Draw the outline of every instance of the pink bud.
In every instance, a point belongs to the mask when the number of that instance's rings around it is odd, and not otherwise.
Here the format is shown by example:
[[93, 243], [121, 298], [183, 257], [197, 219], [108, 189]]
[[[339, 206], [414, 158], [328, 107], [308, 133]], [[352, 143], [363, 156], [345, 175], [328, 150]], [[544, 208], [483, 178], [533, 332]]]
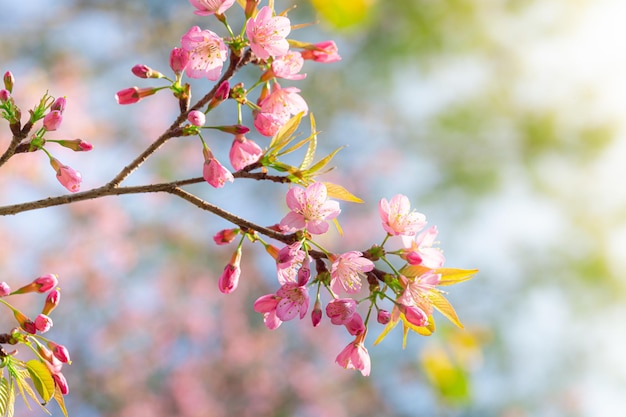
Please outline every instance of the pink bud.
[[381, 309], [381, 310], [378, 311], [377, 318], [378, 323], [385, 325], [386, 324], [390, 322], [391, 317], [390, 313], [386, 310]]
[[68, 191], [73, 192], [78, 192], [80, 189], [80, 185], [82, 181], [82, 177], [81, 174], [70, 167], [61, 163], [56, 159], [52, 158], [50, 162], [52, 167], [56, 170], [56, 176], [58, 180]]
[[3, 297], [8, 295], [11, 293], [9, 285], [5, 282], [0, 282], [0, 297]]
[[88, 142], [78, 138], [73, 140], [61, 140], [57, 141], [60, 145], [78, 152], [82, 152], [89, 151], [93, 149], [93, 145]]
[[52, 111], [58, 110], [62, 113], [64, 111], [66, 104], [66, 98], [64, 97], [58, 97], [51, 106], [50, 109]]
[[189, 53], [185, 50], [181, 48], [173, 48], [170, 54], [170, 66], [173, 71], [178, 75], [184, 71], [189, 61]]
[[316, 302], [312, 311], [311, 316], [312, 323], [313, 327], [317, 327], [320, 323], [322, 318], [322, 312], [321, 305], [319, 300], [316, 300]]
[[129, 104], [133, 104], [138, 102], [143, 98], [151, 95], [156, 93], [159, 89], [150, 87], [146, 88], [131, 87], [123, 90], [118, 91], [115, 96], [117, 102], [122, 105]]
[[47, 295], [46, 300], [44, 306], [42, 310], [42, 314], [46, 314], [47, 315], [55, 309], [58, 305], [60, 301], [60, 293], [59, 289], [54, 289]]
[[46, 274], [35, 279], [33, 282], [39, 285], [38, 292], [43, 293], [47, 292], [52, 289], [58, 285], [58, 276], [55, 274]]
[[231, 229], [225, 229], [220, 231], [214, 235], [213, 239], [217, 245], [224, 245], [232, 242], [240, 232], [240, 229], [236, 228]]
[[52, 375], [55, 383], [62, 395], [67, 395], [69, 392], [69, 387], [67, 383], [67, 381], [62, 373], [59, 372]]
[[397, 307], [399, 307], [400, 311], [404, 314], [408, 322], [416, 326], [421, 327], [428, 325], [428, 317], [426, 313], [420, 308], [412, 306], [406, 306], [401, 304]]
[[219, 279], [218, 284], [219, 289], [222, 293], [227, 294], [231, 293], [237, 288], [239, 281], [241, 271], [240, 266], [241, 257], [242, 253], [241, 248], [239, 246], [231, 258], [229, 264], [225, 267], [223, 272]]
[[208, 110], [211, 110], [225, 100], [229, 98], [230, 94], [230, 86], [228, 80], [222, 82], [216, 91], [215, 94], [211, 100], [208, 105]]
[[47, 332], [53, 325], [52, 319], [46, 315], [44, 314], [39, 314], [34, 321], [36, 329], [40, 332], [43, 333]]
[[301, 52], [302, 57], [306, 60], [313, 60], [317, 62], [324, 63], [330, 63], [335, 62], [341, 60], [341, 57], [338, 53], [338, 49], [334, 41], [324, 41], [314, 45], [313, 44], [314, 48], [308, 49]]
[[211, 155], [210, 159], [205, 156], [205, 161], [203, 169], [203, 176], [206, 181], [211, 185], [216, 188], [220, 188], [224, 186], [227, 181], [233, 182], [234, 178], [230, 172], [216, 159]]
[[34, 322], [18, 310], [14, 310], [14, 316], [17, 321], [22, 329], [31, 334], [36, 334], [37, 330], [37, 329]]
[[57, 344], [51, 341], [48, 342], [48, 347], [51, 349], [53, 354], [60, 362], [65, 363], [71, 364], [70, 356], [68, 350], [65, 346]]
[[192, 125], [200, 127], [204, 125], [206, 121], [206, 117], [204, 113], [200, 111], [195, 110], [188, 112], [188, 116], [187, 118], [188, 120]]
[[9, 91], [5, 89], [0, 89], [0, 102], [4, 102], [3, 103], [7, 102], [10, 98], [11, 96]]
[[346, 328], [351, 335], [358, 335], [363, 334], [366, 330], [366, 328], [362, 319], [362, 318], [358, 312], [355, 312], [351, 319], [344, 324]]
[[411, 250], [404, 250], [401, 256], [404, 259], [410, 264], [413, 265], [419, 265], [421, 264], [423, 260], [421, 256], [418, 252]]
[[164, 75], [159, 72], [154, 70], [147, 66], [145, 65], [139, 64], [134, 66], [131, 70], [133, 74], [140, 78], [162, 78], [163, 76]]
[[44, 118], [43, 123], [46, 130], [51, 131], [57, 130], [60, 125], [62, 121], [62, 116], [61, 111], [57, 110], [53, 110], [47, 114]]
[[10, 71], [6, 71], [3, 78], [5, 88], [9, 91], [7, 92], [12, 92], [12, 90], [15, 80], [13, 75]]

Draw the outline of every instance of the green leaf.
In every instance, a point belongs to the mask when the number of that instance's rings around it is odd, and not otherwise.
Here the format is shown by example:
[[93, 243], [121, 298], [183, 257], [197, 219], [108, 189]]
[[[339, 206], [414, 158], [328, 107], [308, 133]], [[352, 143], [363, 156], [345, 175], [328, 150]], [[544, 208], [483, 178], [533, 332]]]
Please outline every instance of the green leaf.
[[10, 401], [12, 397], [10, 393], [12, 390], [10, 386], [9, 382], [6, 378], [2, 377], [0, 380], [0, 417], [5, 417], [9, 408], [13, 408], [14, 404]]
[[307, 175], [308, 176], [320, 170], [329, 163], [336, 153], [340, 151], [344, 147], [340, 147], [335, 150], [330, 154], [325, 157], [310, 168], [309, 169], [305, 171]]
[[317, 142], [317, 134], [315, 120], [313, 114], [314, 113], [310, 113], [311, 135], [311, 139], [310, 139], [308, 148], [301, 164], [299, 168], [302, 170], [306, 169], [310, 166], [313, 161], [314, 155], [316, 150]]
[[38, 360], [34, 359], [27, 362], [26, 366], [34, 385], [42, 400], [46, 403], [52, 398], [54, 391], [55, 384], [52, 375], [46, 365]]
[[269, 147], [274, 153], [277, 152], [289, 143], [293, 139], [292, 136], [295, 132], [299, 126], [301, 119], [303, 115], [302, 111], [287, 121], [279, 130], [275, 136], [271, 140]]
[[343, 187], [343, 186], [327, 182], [322, 182], [326, 185], [327, 193], [328, 197], [358, 203], [363, 203], [363, 200], [355, 196]]

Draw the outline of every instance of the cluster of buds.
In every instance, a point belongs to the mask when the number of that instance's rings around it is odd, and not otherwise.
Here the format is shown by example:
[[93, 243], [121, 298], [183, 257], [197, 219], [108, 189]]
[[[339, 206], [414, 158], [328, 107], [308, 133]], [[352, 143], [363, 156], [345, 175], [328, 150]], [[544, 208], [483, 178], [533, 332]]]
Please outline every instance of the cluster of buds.
[[[33, 380], [33, 386], [44, 403], [54, 398], [64, 411], [63, 396], [69, 393], [68, 383], [62, 372], [63, 364], [71, 364], [70, 356], [67, 348], [43, 336], [51, 328], [53, 324], [50, 314], [60, 303], [60, 291], [58, 287], [58, 277], [54, 274], [47, 274], [37, 278], [28, 284], [12, 291], [6, 282], [0, 282], [0, 303], [11, 310], [18, 325], [9, 332], [4, 334], [0, 334], [0, 344], [13, 345], [24, 345], [36, 354], [36, 358], [25, 362], [17, 358], [18, 350], [7, 352], [0, 346], [0, 368], [8, 368], [11, 387], [18, 386], [20, 392], [25, 392], [35, 399], [33, 390], [28, 384], [27, 375]], [[7, 301], [7, 297], [29, 293], [46, 294], [44, 304], [37, 316], [32, 319]], [[4, 377], [0, 377], [0, 384], [4, 384]], [[4, 404], [12, 408], [14, 404]], [[19, 372], [25, 369], [29, 372]]]
[[[40, 100], [38, 105], [29, 110], [30, 118], [24, 126], [21, 125], [21, 110], [15, 103], [12, 93], [15, 80], [11, 72], [7, 71], [3, 77], [5, 89], [0, 90], [0, 116], [8, 121], [14, 137], [15, 146], [14, 153], [31, 152], [41, 150], [46, 154], [59, 182], [70, 192], [79, 192], [82, 179], [81, 173], [55, 159], [45, 145], [49, 143], [56, 143], [61, 146], [76, 151], [88, 151], [93, 148], [91, 144], [81, 139], [51, 139], [47, 136], [48, 132], [56, 131], [61, 125], [66, 104], [66, 97], [54, 98], [46, 92]], [[42, 126], [31, 135], [32, 128], [38, 120], [42, 120]]]

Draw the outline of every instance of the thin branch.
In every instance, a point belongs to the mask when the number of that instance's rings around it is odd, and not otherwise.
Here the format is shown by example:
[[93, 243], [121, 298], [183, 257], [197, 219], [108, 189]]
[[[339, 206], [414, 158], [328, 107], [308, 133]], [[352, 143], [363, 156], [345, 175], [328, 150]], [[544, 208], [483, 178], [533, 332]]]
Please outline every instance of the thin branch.
[[18, 146], [23, 139], [24, 138], [17, 135], [14, 135], [8, 147], [5, 151], [0, 158], [0, 166], [4, 165], [7, 161], [10, 158], [14, 155]]

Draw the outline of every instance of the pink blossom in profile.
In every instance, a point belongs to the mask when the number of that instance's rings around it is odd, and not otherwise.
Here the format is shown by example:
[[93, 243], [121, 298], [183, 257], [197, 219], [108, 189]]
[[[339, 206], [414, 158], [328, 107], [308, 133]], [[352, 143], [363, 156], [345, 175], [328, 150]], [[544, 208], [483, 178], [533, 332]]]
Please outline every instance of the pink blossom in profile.
[[181, 48], [175, 47], [170, 53], [169, 61], [170, 67], [174, 72], [175, 74], [179, 74], [183, 72], [188, 65], [189, 59], [189, 52]]
[[299, 315], [301, 320], [306, 315], [309, 304], [309, 297], [307, 288], [296, 283], [289, 282], [281, 286], [276, 295], [281, 298], [276, 307], [276, 314], [279, 319], [283, 321], [287, 321], [292, 319]]
[[232, 182], [234, 181], [234, 177], [218, 160], [214, 158], [210, 152], [207, 153], [209, 154], [205, 153], [205, 160], [203, 170], [203, 176], [206, 181], [211, 185], [216, 188], [220, 188], [224, 186], [227, 181]]
[[255, 55], [261, 59], [267, 59], [270, 57], [276, 57], [284, 55], [289, 51], [289, 44], [286, 38], [291, 29], [289, 18], [282, 16], [273, 16], [273, 11], [269, 6], [265, 6], [259, 10], [255, 17], [248, 20], [246, 24], [246, 34], [250, 42], [250, 47]]
[[337, 325], [343, 325], [349, 322], [352, 318], [356, 311], [357, 305], [355, 300], [350, 298], [343, 298], [341, 299], [335, 299], [329, 302], [326, 307], [326, 314], [330, 319], [332, 324]]
[[276, 314], [276, 309], [280, 298], [274, 294], [268, 294], [263, 296], [262, 296], [256, 300], [253, 307], [256, 312], [263, 314], [264, 322], [268, 329], [273, 330], [277, 328], [282, 324], [282, 320], [279, 319]]
[[336, 358], [336, 363], [343, 367], [345, 369], [352, 369], [359, 370], [363, 376], [367, 376], [370, 374], [371, 366], [371, 361], [368, 352], [363, 343], [362, 337], [357, 336], [357, 338], [343, 349]]
[[66, 165], [62, 165], [58, 167], [56, 175], [57, 179], [68, 191], [73, 192], [78, 192], [82, 181], [82, 177], [80, 173], [72, 168]]
[[274, 59], [271, 64], [272, 75], [276, 77], [291, 80], [300, 80], [305, 78], [307, 74], [301, 74], [300, 72], [304, 64], [304, 60], [299, 52], [295, 51], [289, 51], [288, 53], [280, 57]]
[[227, 59], [228, 49], [220, 36], [209, 30], [201, 30], [198, 26], [194, 26], [181, 38], [181, 47], [189, 53], [189, 61], [186, 67], [186, 74], [191, 78], [206, 78], [212, 81], [216, 80], [220, 77], [224, 61]]
[[59, 128], [61, 124], [63, 119], [61, 111], [57, 110], [50, 111], [44, 118], [43, 121], [44, 128], [49, 131], [54, 131]]
[[234, 139], [229, 154], [231, 164], [235, 170], [241, 170], [249, 165], [258, 161], [263, 154], [263, 150], [253, 141], [248, 139], [242, 134], [237, 134]]
[[51, 111], [58, 111], [63, 112], [66, 106], [66, 101], [67, 101], [65, 97], [58, 97], [53, 103], [50, 108]]
[[306, 49], [301, 53], [304, 60], [312, 60], [316, 62], [325, 63], [332, 63], [341, 60], [341, 56], [338, 54], [338, 50], [337, 46], [334, 41], [330, 40], [314, 44], [314, 48], [310, 49]]
[[197, 9], [193, 14], [204, 16], [215, 14], [223, 14], [227, 10], [234, 4], [235, 0], [190, 0], [191, 5]]
[[422, 214], [410, 209], [410, 201], [405, 195], [398, 194], [389, 201], [383, 198], [379, 203], [379, 212], [384, 230], [390, 235], [405, 235], [412, 236], [422, 229], [426, 223], [425, 216]]
[[281, 220], [280, 225], [291, 232], [304, 229], [313, 234], [323, 234], [328, 230], [329, 226], [327, 221], [335, 218], [340, 214], [339, 202], [328, 200], [326, 186], [320, 182], [315, 182], [304, 189], [297, 187], [291, 188], [287, 193], [286, 199], [287, 205], [291, 211]]
[[60, 372], [52, 374], [55, 384], [59, 389], [62, 395], [67, 395], [69, 392], [69, 387], [66, 379], [62, 373]]
[[71, 364], [70, 355], [68, 349], [64, 346], [48, 340], [47, 345], [51, 350], [53, 354], [60, 362], [65, 363]]
[[361, 316], [358, 312], [355, 312], [350, 319], [345, 322], [344, 325], [348, 331], [352, 335], [357, 335], [364, 334], [366, 330], [366, 327], [363, 320]]
[[234, 228], [230, 229], [224, 229], [215, 234], [213, 238], [214, 242], [218, 245], [225, 245], [232, 242], [240, 232], [240, 228]]
[[269, 113], [256, 112], [254, 119], [254, 125], [258, 132], [263, 135], [268, 137], [273, 136], [279, 131], [281, 127], [285, 124], [286, 120], [273, 114]]
[[445, 262], [445, 258], [441, 249], [432, 247], [435, 243], [435, 241], [438, 231], [436, 226], [432, 226], [418, 234], [413, 241], [410, 237], [403, 236], [403, 242], [406, 249], [403, 254], [403, 258], [407, 260], [408, 263], [415, 265], [422, 265], [429, 268], [439, 268], [443, 266]]
[[333, 262], [331, 268], [331, 281], [330, 286], [332, 291], [338, 295], [340, 288], [350, 294], [357, 293], [361, 288], [361, 275], [366, 272], [370, 271], [374, 268], [374, 264], [370, 259], [364, 258], [362, 253], [357, 251], [350, 251], [336, 257]]

